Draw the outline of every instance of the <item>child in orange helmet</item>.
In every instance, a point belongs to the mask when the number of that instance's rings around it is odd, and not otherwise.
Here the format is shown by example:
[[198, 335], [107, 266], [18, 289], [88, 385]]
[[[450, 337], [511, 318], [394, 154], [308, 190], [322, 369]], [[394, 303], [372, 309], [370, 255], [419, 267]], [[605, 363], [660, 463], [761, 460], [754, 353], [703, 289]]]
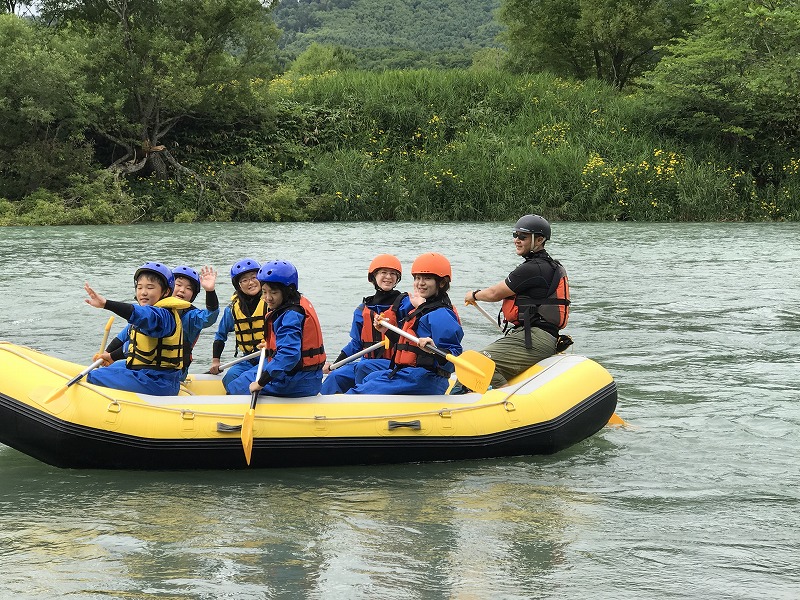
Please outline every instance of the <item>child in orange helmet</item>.
[[[354, 311], [350, 334], [350, 341], [341, 351], [335, 363], [383, 340], [384, 334], [373, 326], [375, 315], [381, 314], [395, 325], [402, 320], [412, 307], [407, 295], [395, 289], [402, 277], [402, 267], [400, 261], [396, 256], [388, 254], [380, 254], [373, 259], [368, 268], [368, 281], [373, 284], [376, 293], [364, 298]], [[323, 371], [327, 376], [322, 385], [321, 394], [343, 393], [355, 386], [357, 366], [370, 362], [370, 371], [388, 368], [390, 355], [387, 349], [381, 348], [364, 355], [363, 359], [351, 362], [331, 371], [331, 363], [326, 363]]]
[[444, 394], [449, 384], [449, 379], [454, 367], [443, 358], [426, 350], [427, 345], [432, 344], [447, 353], [457, 357], [463, 350], [461, 343], [464, 333], [457, 314], [447, 294], [452, 276], [450, 261], [439, 253], [426, 253], [419, 256], [413, 263], [411, 272], [414, 278], [414, 290], [424, 301], [408, 313], [402, 324], [402, 329], [420, 340], [418, 344], [386, 329], [379, 323], [380, 317], [376, 316], [374, 326], [380, 331], [384, 331], [390, 340], [391, 362], [390, 369], [371, 373], [347, 393], [368, 394], [399, 394], [432, 395]]

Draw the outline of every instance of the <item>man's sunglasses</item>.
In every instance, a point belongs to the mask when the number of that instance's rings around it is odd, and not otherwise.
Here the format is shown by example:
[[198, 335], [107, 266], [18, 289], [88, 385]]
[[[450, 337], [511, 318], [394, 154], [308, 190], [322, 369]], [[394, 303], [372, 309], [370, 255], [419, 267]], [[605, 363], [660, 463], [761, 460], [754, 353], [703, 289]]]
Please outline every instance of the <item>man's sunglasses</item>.
[[528, 238], [528, 234], [517, 232], [516, 231], [512, 233], [512, 235], [514, 239], [518, 239], [521, 241], [526, 241]]

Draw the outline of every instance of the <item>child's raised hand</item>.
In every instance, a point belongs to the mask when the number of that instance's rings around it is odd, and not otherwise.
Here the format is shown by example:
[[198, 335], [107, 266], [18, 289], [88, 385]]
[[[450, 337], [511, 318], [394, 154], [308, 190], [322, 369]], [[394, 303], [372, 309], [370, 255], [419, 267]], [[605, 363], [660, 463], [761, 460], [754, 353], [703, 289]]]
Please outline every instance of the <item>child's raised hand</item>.
[[206, 291], [213, 291], [215, 288], [216, 279], [218, 275], [217, 271], [213, 267], [206, 265], [201, 268], [200, 273], [200, 279], [201, 287]]
[[409, 296], [409, 300], [414, 308], [418, 308], [419, 306], [425, 302], [425, 298], [419, 295], [418, 291], [413, 287], [412, 290], [408, 292]]
[[87, 293], [90, 297], [85, 299], [85, 302], [90, 305], [97, 308], [104, 308], [106, 303], [106, 299], [102, 296], [98, 294], [89, 286], [88, 282], [85, 282], [84, 288]]

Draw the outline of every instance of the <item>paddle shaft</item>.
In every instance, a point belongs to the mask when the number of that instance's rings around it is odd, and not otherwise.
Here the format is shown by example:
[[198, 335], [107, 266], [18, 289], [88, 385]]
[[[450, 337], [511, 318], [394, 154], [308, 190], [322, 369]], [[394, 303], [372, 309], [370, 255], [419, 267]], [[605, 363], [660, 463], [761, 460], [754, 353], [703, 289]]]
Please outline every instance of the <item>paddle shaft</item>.
[[102, 358], [97, 360], [68, 381], [62, 386], [58, 388], [44, 400], [44, 404], [47, 404], [63, 395], [72, 385], [76, 383], [92, 370], [101, 366], [104, 362]]
[[[393, 325], [384, 319], [380, 319], [379, 323], [388, 329], [406, 338], [415, 343], [419, 344], [419, 338]], [[427, 344], [424, 348], [446, 359], [448, 354], [432, 344]]]
[[107, 341], [109, 336], [110, 330], [113, 324], [115, 317], [113, 314], [108, 320], [105, 326], [104, 330], [104, 334], [101, 343], [99, 352], [102, 353], [105, 351]]
[[476, 300], [476, 302], [467, 303], [476, 307], [477, 310], [500, 331], [503, 332], [502, 327], [498, 324], [497, 320], [492, 317], [486, 310], [479, 305]]
[[228, 368], [241, 362], [247, 361], [260, 356], [261, 352], [260, 351], [257, 351], [235, 359], [234, 360], [219, 366], [219, 371], [222, 371]]
[[354, 354], [332, 364], [330, 368], [331, 371], [336, 369], [357, 359], [369, 353], [377, 350], [384, 346], [384, 349], [387, 345], [387, 341], [381, 341], [362, 350]]
[[[255, 380], [257, 383], [262, 374], [266, 355], [266, 347], [261, 349], [259, 353], [260, 355], [256, 376]], [[257, 403], [258, 394], [260, 390], [252, 393], [250, 409], [254, 410]]]
[[[79, 381], [91, 371], [103, 365], [105, 360], [99, 358], [72, 378], [67, 381], [65, 385], [55, 390], [43, 403], [47, 404], [59, 397], [70, 387]], [[100, 348], [100, 354], [104, 353], [109, 333], [114, 321], [113, 314], [108, 320], [104, 328], [104, 333]]]
[[66, 383], [65, 387], [69, 387], [76, 383], [92, 370], [99, 367], [104, 363], [103, 359], [98, 359], [71, 379]]

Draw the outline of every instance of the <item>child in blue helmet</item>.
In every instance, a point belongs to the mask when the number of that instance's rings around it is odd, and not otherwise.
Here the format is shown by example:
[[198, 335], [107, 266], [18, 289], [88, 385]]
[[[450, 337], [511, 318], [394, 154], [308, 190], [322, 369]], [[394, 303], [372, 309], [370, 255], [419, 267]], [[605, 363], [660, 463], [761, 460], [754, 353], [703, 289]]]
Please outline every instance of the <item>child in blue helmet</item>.
[[192, 306], [182, 312], [181, 320], [184, 331], [184, 341], [185, 345], [184, 358], [184, 366], [182, 370], [182, 380], [186, 379], [189, 367], [192, 361], [192, 351], [199, 337], [202, 330], [212, 325], [217, 321], [219, 314], [219, 301], [215, 289], [217, 271], [209, 266], [204, 266], [199, 273], [190, 267], [183, 265], [172, 268], [175, 281], [173, 296], [193, 303], [202, 288], [206, 293], [205, 302], [206, 308], [202, 309]]
[[87, 381], [97, 385], [139, 393], [163, 396], [177, 395], [179, 391], [184, 348], [183, 329], [179, 311], [191, 307], [188, 302], [171, 296], [174, 285], [174, 278], [170, 269], [158, 262], [147, 262], [136, 271], [134, 277], [137, 305], [108, 300], [96, 292], [86, 283], [84, 287], [89, 297], [85, 301], [88, 305], [109, 310], [130, 323], [130, 341], [124, 368], [114, 367], [96, 369], [87, 375]]
[[[201, 288], [206, 290], [206, 309], [199, 309], [193, 306], [181, 311], [181, 319], [184, 332], [184, 342], [186, 346], [184, 353], [184, 366], [182, 370], [182, 380], [186, 379], [192, 359], [191, 353], [199, 337], [201, 330], [214, 324], [219, 316], [219, 303], [215, 290], [214, 291], [217, 273], [212, 267], [206, 266], [201, 269], [200, 273], [188, 266], [178, 266], [171, 270], [174, 276], [174, 287], [172, 295], [177, 298], [191, 302], [195, 300]], [[124, 360], [127, 354], [130, 337], [130, 325], [126, 325], [108, 345], [104, 352], [95, 355], [93, 359], [103, 358], [107, 367], [112, 363], [116, 366], [124, 366]]]
[[[235, 291], [230, 303], [223, 312], [213, 343], [211, 373], [219, 374], [220, 361], [229, 333], [235, 333], [235, 355], [246, 355], [255, 352], [263, 337], [264, 321], [267, 311], [267, 306], [261, 296], [261, 284], [258, 280], [257, 274], [261, 265], [254, 258], [244, 258], [234, 263], [230, 271], [231, 280]], [[223, 384], [227, 391], [231, 382], [258, 363], [258, 358], [238, 363], [229, 368], [223, 377]]]
[[[383, 340], [384, 334], [374, 328], [373, 323], [376, 314], [381, 314], [396, 326], [412, 308], [408, 294], [395, 289], [402, 277], [402, 268], [399, 258], [389, 254], [380, 254], [373, 259], [368, 268], [368, 281], [373, 284], [376, 293], [364, 298], [354, 311], [350, 334], [350, 341], [341, 351], [335, 362], [340, 361], [361, 351]], [[355, 385], [357, 380], [357, 369], [363, 373], [360, 378], [370, 372], [389, 368], [390, 363], [388, 349], [382, 349], [366, 354], [362, 359], [349, 363], [331, 371], [330, 366], [327, 362], [322, 372], [328, 375], [322, 383], [321, 394], [344, 393]]]
[[322, 369], [326, 358], [320, 324], [315, 309], [308, 299], [298, 291], [298, 272], [291, 263], [284, 261], [271, 261], [262, 266], [258, 273], [258, 278], [262, 285], [263, 296], [270, 310], [266, 317], [262, 347], [266, 347], [266, 361], [261, 375], [256, 382], [258, 367], [254, 366], [229, 385], [229, 394], [245, 394], [259, 392], [266, 395], [289, 397], [316, 396], [319, 392], [322, 379]]

